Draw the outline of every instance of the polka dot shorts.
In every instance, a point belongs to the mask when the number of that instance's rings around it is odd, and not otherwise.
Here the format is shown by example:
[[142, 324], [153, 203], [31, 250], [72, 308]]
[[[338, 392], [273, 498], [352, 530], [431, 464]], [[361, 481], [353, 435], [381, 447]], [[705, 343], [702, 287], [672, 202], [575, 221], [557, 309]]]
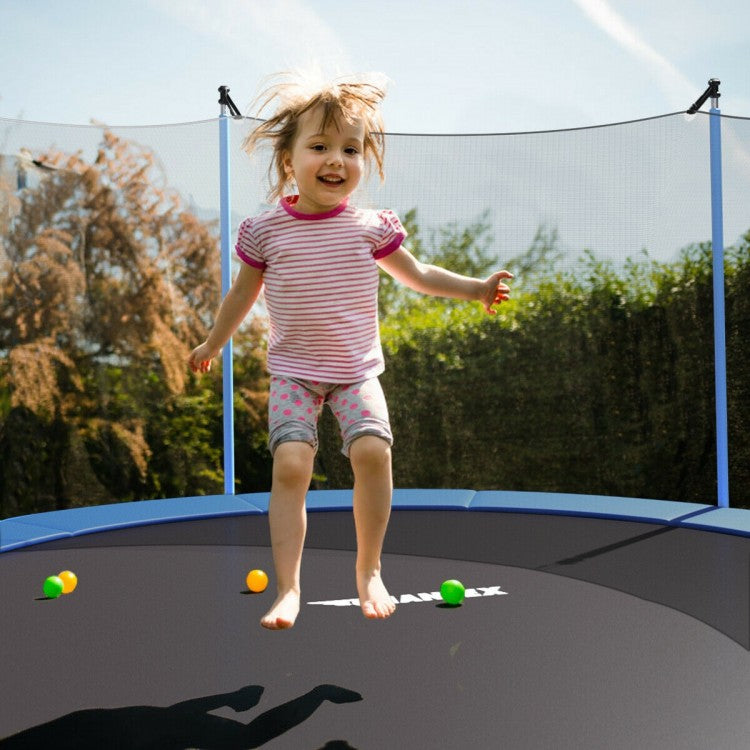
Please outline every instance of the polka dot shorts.
[[328, 405], [338, 421], [343, 442], [342, 453], [348, 456], [352, 441], [364, 435], [375, 435], [392, 444], [393, 439], [390, 427], [386, 401], [378, 379], [372, 378], [355, 384], [336, 384], [304, 380], [286, 376], [272, 375], [270, 386], [269, 411], [269, 449], [272, 454], [280, 443], [293, 441], [309, 443], [316, 451], [318, 446], [317, 427], [318, 419], [324, 405]]

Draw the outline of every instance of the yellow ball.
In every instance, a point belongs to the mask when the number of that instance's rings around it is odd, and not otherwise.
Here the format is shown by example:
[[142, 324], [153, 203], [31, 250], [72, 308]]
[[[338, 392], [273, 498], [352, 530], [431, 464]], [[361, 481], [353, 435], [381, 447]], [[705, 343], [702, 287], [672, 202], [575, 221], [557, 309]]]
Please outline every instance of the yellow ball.
[[255, 593], [259, 593], [265, 590], [268, 584], [268, 575], [263, 571], [258, 569], [254, 569], [247, 574], [246, 583], [249, 590]]
[[58, 577], [63, 581], [63, 594], [69, 594], [76, 588], [78, 580], [76, 575], [72, 571], [67, 570], [60, 572]]

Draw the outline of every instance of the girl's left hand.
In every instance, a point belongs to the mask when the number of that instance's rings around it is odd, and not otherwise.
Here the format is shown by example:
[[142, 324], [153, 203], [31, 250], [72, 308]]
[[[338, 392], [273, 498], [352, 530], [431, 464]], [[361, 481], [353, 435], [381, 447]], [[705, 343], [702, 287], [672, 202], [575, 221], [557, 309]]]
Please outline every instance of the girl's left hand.
[[480, 299], [488, 314], [497, 314], [492, 306], [508, 300], [510, 295], [510, 287], [501, 280], [506, 279], [514, 279], [513, 274], [505, 270], [501, 270], [492, 274], [484, 283], [483, 295]]
[[207, 373], [211, 368], [211, 361], [218, 353], [211, 349], [205, 341], [204, 343], [194, 349], [189, 356], [188, 360], [188, 364], [191, 370], [195, 373]]

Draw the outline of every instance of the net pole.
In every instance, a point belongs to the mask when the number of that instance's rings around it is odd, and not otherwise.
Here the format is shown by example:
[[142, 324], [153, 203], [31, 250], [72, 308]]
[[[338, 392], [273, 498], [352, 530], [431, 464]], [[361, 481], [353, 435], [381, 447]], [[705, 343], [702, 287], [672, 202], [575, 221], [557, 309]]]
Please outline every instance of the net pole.
[[[230, 196], [229, 117], [227, 113], [228, 88], [220, 87], [221, 97], [219, 101], [221, 108], [219, 120], [220, 160], [220, 238], [221, 260], [221, 294], [223, 299], [229, 291], [231, 284], [231, 225]], [[235, 489], [235, 464], [233, 396], [234, 391], [233, 380], [233, 345], [231, 337], [224, 347], [222, 352], [223, 400], [223, 435], [224, 493], [233, 496]]]
[[717, 503], [719, 507], [729, 507], [728, 444], [728, 426], [726, 348], [725, 301], [724, 257], [721, 146], [721, 120], [717, 97], [712, 97], [712, 106], [710, 110], [710, 164], [711, 186], [712, 229], [713, 291], [714, 325], [715, 391], [717, 467]]

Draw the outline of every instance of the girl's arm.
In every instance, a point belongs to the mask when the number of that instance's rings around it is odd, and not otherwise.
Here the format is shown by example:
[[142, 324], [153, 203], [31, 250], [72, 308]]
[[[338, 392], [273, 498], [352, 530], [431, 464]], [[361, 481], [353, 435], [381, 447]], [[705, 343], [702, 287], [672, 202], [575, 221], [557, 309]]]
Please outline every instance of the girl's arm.
[[193, 372], [207, 372], [210, 368], [212, 359], [216, 356], [238, 327], [254, 304], [260, 292], [262, 285], [263, 271], [248, 264], [243, 263], [237, 276], [229, 291], [222, 302], [213, 327], [206, 341], [193, 350], [188, 359], [188, 363]]
[[401, 247], [378, 261], [380, 267], [399, 282], [420, 293], [443, 297], [480, 301], [490, 315], [495, 313], [491, 306], [509, 299], [510, 288], [501, 279], [513, 279], [512, 273], [504, 270], [496, 272], [484, 280], [460, 275], [437, 266], [420, 262], [405, 247]]

